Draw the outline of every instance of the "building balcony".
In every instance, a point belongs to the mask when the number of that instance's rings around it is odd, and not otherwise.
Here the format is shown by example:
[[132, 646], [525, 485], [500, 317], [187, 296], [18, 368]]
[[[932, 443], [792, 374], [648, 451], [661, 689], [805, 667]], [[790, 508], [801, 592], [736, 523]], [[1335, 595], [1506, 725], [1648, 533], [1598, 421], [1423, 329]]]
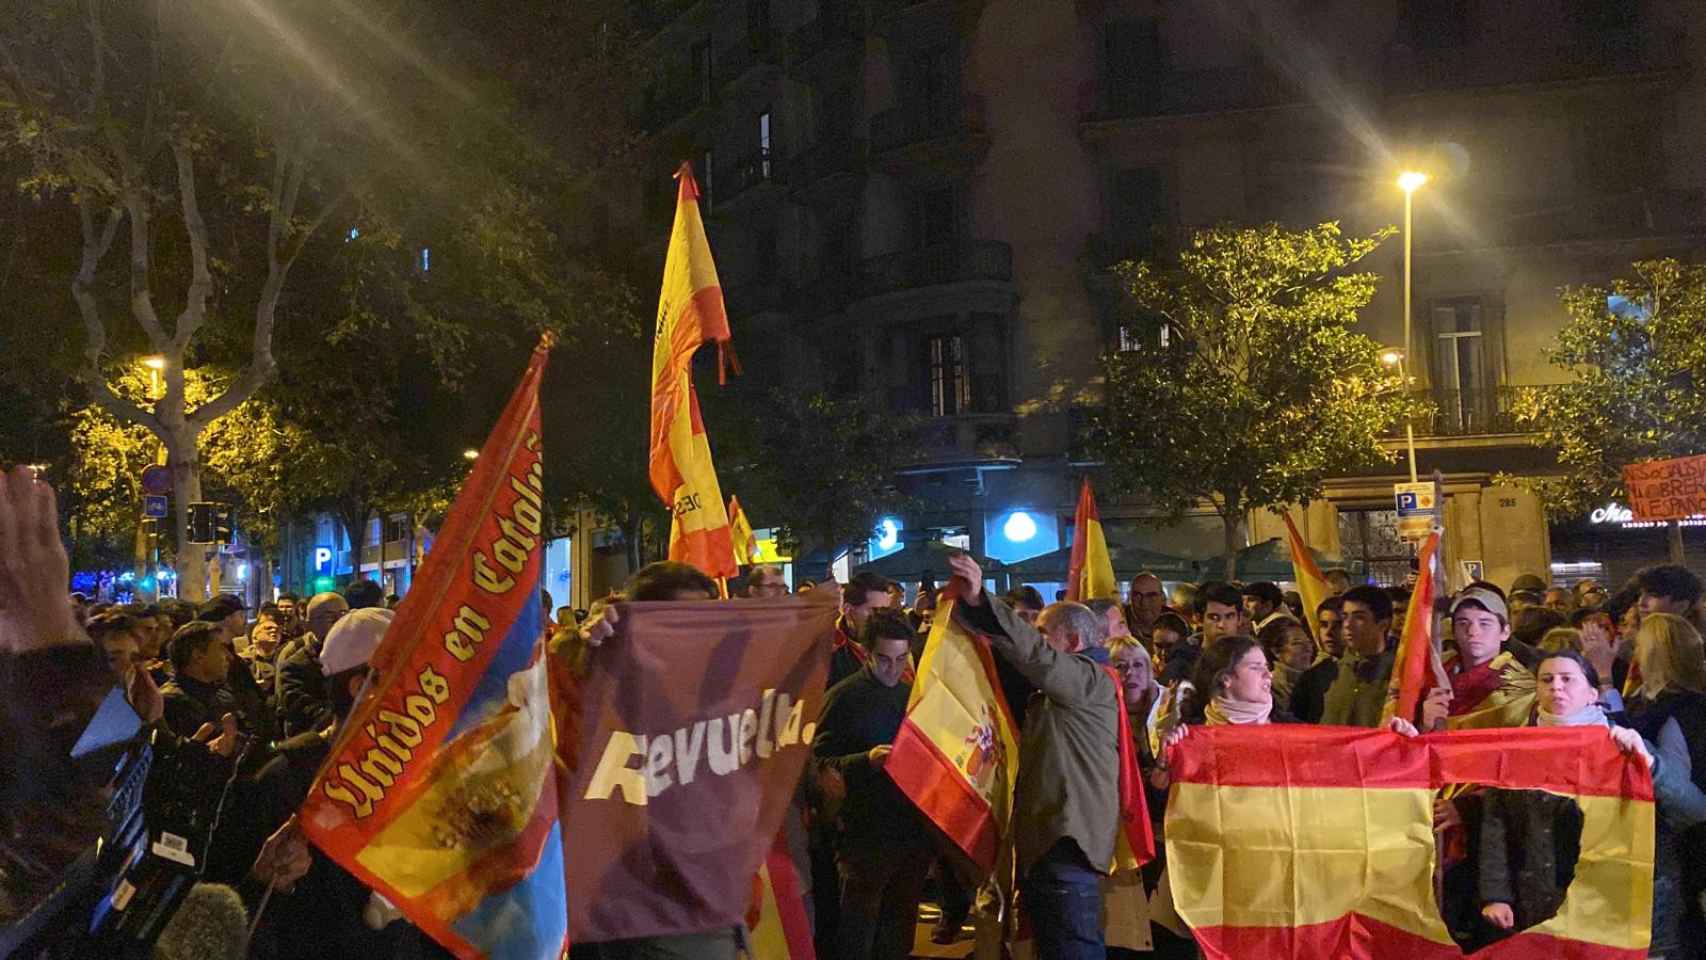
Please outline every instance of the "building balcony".
[[1012, 254], [1010, 244], [998, 241], [975, 241], [967, 243], [946, 243], [930, 245], [916, 250], [888, 254], [868, 259], [861, 264], [860, 275], [864, 295], [868, 297], [905, 290], [963, 282], [1011, 283], [1012, 279]]
[[751, 35], [718, 52], [715, 58], [715, 75], [719, 87], [725, 89], [740, 82], [752, 74], [765, 69], [779, 69], [781, 61], [781, 47], [772, 34], [767, 31], [759, 34]]
[[758, 150], [726, 166], [719, 165], [716, 176], [715, 210], [720, 210], [760, 188], [783, 187], [788, 183], [789, 166], [772, 151]]
[[867, 141], [846, 137], [833, 137], [820, 140], [790, 160], [791, 184], [796, 191], [833, 190], [836, 185], [851, 182], [864, 174], [867, 161]]
[[709, 106], [713, 100], [702, 84], [688, 77], [663, 81], [648, 91], [642, 110], [641, 126], [648, 131], [656, 132]]
[[1499, 246], [1527, 246], [1579, 242], [1612, 241], [1697, 234], [1706, 229], [1706, 207], [1701, 190], [1643, 189], [1620, 193], [1559, 198], [1554, 202], [1539, 200], [1481, 206], [1485, 238]]
[[1256, 66], [1231, 67], [1169, 72], [1152, 77], [1104, 79], [1084, 121], [1092, 123], [1126, 120], [1149, 120], [1267, 108], [1295, 103], [1300, 100], [1294, 88], [1270, 71]]
[[981, 160], [990, 145], [984, 126], [984, 102], [981, 96], [973, 95], [951, 101], [913, 103], [883, 111], [870, 118], [871, 151], [881, 162], [892, 170], [918, 165], [964, 173]]
[[1493, 88], [1603, 80], [1652, 79], [1680, 75], [1686, 65], [1682, 32], [1654, 30], [1650, 35], [1627, 29], [1565, 38], [1535, 38], [1531, 45], [1481, 44], [1442, 50], [1419, 51], [1397, 43], [1387, 50], [1386, 90], [1393, 95], [1421, 94], [1478, 88]]
[[804, 24], [789, 35], [787, 42], [790, 64], [797, 69], [809, 69], [822, 58], [841, 50], [853, 48], [864, 38], [864, 4], [853, 0], [837, 4], [819, 3], [819, 16]]
[[[1519, 424], [1515, 412], [1518, 399], [1527, 393], [1547, 388], [1503, 386], [1478, 390], [1458, 390], [1426, 389], [1414, 391], [1414, 397], [1433, 406], [1432, 414], [1418, 419], [1412, 424], [1416, 438], [1524, 437], [1531, 433]], [[1402, 440], [1404, 424], [1400, 423], [1392, 427], [1392, 436]]]
[[1018, 462], [1021, 458], [1018, 415], [1010, 413], [972, 413], [953, 416], [922, 418], [913, 432], [912, 439], [918, 465], [940, 466], [961, 463]]

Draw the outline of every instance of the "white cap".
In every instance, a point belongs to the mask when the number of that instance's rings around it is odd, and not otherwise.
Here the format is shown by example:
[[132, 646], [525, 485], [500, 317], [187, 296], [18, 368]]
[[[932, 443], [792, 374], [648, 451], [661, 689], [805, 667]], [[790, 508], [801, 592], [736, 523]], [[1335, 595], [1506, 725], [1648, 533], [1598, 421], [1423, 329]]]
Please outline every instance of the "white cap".
[[366, 664], [379, 645], [394, 616], [394, 611], [382, 608], [361, 608], [350, 612], [338, 620], [328, 632], [320, 653], [320, 665], [324, 675], [331, 676]]

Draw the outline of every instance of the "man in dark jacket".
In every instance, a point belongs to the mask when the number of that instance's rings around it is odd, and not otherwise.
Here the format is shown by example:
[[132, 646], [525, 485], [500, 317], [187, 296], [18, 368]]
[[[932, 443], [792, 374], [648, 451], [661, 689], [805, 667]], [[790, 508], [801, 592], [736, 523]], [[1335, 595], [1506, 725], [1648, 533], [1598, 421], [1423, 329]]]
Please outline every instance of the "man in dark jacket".
[[842, 587], [842, 612], [837, 622], [827, 683], [828, 687], [833, 687], [848, 677], [854, 675], [865, 665], [868, 655], [858, 639], [866, 619], [876, 610], [888, 609], [894, 600], [888, 589], [892, 582], [877, 574], [867, 572], [856, 575]]
[[217, 624], [198, 620], [178, 629], [169, 646], [175, 675], [161, 691], [165, 706], [164, 718], [169, 728], [180, 737], [191, 737], [204, 724], [219, 725], [226, 714], [236, 715], [240, 723], [245, 720], [236, 698], [226, 683], [232, 656], [223, 639], [221, 627]]
[[827, 691], [812, 747], [818, 761], [840, 772], [847, 787], [840, 810], [841, 830], [836, 842], [841, 891], [836, 957], [840, 960], [903, 960], [910, 955], [919, 899], [933, 853], [928, 834], [911, 803], [882, 771], [904, 717], [911, 687], [901, 680], [910, 663], [911, 623], [900, 610], [874, 611], [866, 620], [859, 640], [868, 655], [864, 667]]
[[1025, 675], [1038, 691], [1026, 713], [1021, 749], [1023, 760], [1015, 793], [1013, 819], [1020, 891], [1029, 908], [1040, 956], [1056, 960], [1104, 960], [1101, 881], [1112, 865], [1119, 825], [1120, 687], [1106, 667], [1110, 659], [1104, 645], [1104, 620], [1081, 604], [1060, 601], [1044, 609], [1035, 628], [1021, 620], [1002, 600], [982, 596], [982, 571], [968, 555], [950, 557], [960, 601], [954, 611], [972, 629], [988, 637], [995, 653]]
[[330, 630], [349, 610], [347, 602], [339, 594], [328, 592], [313, 596], [307, 606], [307, 631], [279, 653], [275, 679], [276, 701], [285, 736], [292, 736], [321, 729], [331, 722], [335, 715], [326, 688], [319, 661], [320, 648]]

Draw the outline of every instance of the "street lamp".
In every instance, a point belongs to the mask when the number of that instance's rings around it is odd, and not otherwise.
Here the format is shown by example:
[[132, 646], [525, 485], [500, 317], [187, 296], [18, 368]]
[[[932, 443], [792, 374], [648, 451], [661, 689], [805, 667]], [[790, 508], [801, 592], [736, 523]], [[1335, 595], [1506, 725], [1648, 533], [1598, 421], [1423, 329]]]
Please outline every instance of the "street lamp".
[[[1404, 368], [1405, 352], [1394, 348], [1387, 348], [1378, 355], [1381, 363], [1387, 366], [1396, 368], [1401, 380], [1407, 388], [1408, 383]], [[1412, 419], [1406, 415], [1406, 443], [1411, 484], [1418, 482], [1417, 466]]]
[[150, 370], [150, 400], [157, 399], [161, 386], [161, 375], [167, 364], [166, 358], [161, 355], [153, 355], [142, 358], [141, 364]]
[[[1412, 346], [1412, 281], [1413, 193], [1429, 181], [1428, 174], [1411, 170], [1402, 172], [1397, 179], [1397, 184], [1404, 194], [1403, 317], [1403, 345], [1402, 352], [1397, 361], [1401, 376], [1403, 355], [1408, 353]], [[1417, 472], [1412, 425], [1407, 417], [1406, 425], [1411, 483], [1417, 482]]]
[[463, 450], [463, 457], [467, 460], [472, 461], [476, 460], [479, 455], [479, 451], [476, 449], [471, 448]]

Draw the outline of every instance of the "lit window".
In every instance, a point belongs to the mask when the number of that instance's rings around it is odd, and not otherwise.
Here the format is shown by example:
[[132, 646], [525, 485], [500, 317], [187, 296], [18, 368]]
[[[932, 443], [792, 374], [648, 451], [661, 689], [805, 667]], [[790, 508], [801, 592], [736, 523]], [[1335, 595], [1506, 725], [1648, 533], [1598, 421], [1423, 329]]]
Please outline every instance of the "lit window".
[[967, 412], [970, 405], [970, 386], [963, 339], [960, 335], [946, 335], [928, 338], [931, 410], [934, 416], [954, 416]]
[[352, 241], [358, 239], [361, 235], [358, 227], [350, 227], [346, 236], [346, 242]]
[[429, 247], [424, 247], [420, 249], [418, 257], [418, 268], [420, 272], [425, 273], [430, 271], [431, 267], [431, 252]]

